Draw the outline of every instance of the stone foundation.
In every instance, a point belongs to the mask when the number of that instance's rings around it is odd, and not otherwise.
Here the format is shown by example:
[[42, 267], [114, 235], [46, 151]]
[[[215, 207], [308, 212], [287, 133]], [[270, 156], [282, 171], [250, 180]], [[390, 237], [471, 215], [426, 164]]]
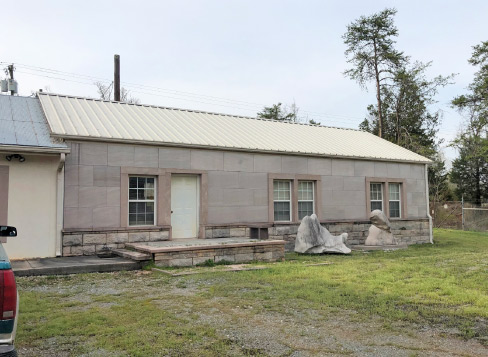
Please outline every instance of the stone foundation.
[[[169, 239], [169, 228], [155, 229], [142, 228], [137, 230], [115, 231], [79, 231], [63, 233], [63, 256], [94, 255], [106, 245], [109, 248], [124, 248], [126, 243], [147, 242], [164, 241]], [[393, 235], [397, 238], [400, 244], [416, 244], [429, 243], [429, 223], [427, 219], [417, 220], [390, 220]], [[364, 245], [371, 222], [366, 221], [342, 222], [325, 222], [320, 224], [333, 234], [348, 233], [347, 246]], [[284, 240], [286, 243], [284, 247], [285, 251], [294, 251], [296, 236], [299, 224], [286, 225], [281, 224], [266, 228], [258, 229], [267, 233], [267, 240]], [[205, 239], [226, 238], [257, 238], [251, 236], [252, 226], [214, 226], [205, 228]], [[216, 255], [212, 258], [209, 251], [210, 256], [202, 261], [209, 259], [219, 259]], [[266, 234], [260, 233], [261, 239], [266, 239]], [[262, 260], [253, 258], [248, 261]], [[239, 258], [234, 262], [241, 262]], [[196, 261], [200, 260], [196, 255]], [[188, 258], [175, 258], [179, 259], [190, 259]]]
[[97, 253], [105, 246], [111, 249], [118, 248], [124, 248], [126, 243], [143, 242], [149, 242], [164, 241], [169, 239], [169, 229], [140, 229], [127, 231], [85, 231], [63, 232], [63, 256], [70, 256], [93, 255]]
[[[429, 223], [427, 219], [420, 219], [418, 220], [394, 220], [390, 221], [393, 235], [397, 238], [400, 244], [408, 244], [406, 245], [429, 243], [430, 239], [429, 232]], [[354, 222], [336, 222], [332, 223], [328, 222], [321, 223], [321, 225], [328, 229], [330, 233], [337, 235], [341, 233], [348, 233], [347, 246], [364, 245], [366, 239], [368, 235], [368, 231], [371, 224], [369, 221], [356, 221]], [[285, 251], [294, 251], [296, 236], [299, 224], [291, 225], [277, 225], [268, 229], [269, 233], [269, 239], [278, 239], [286, 241]]]
[[216, 246], [199, 246], [180, 248], [167, 248], [163, 251], [153, 253], [155, 264], [162, 267], [173, 266], [193, 266], [204, 263], [205, 261], [210, 260], [217, 263], [223, 261], [234, 263], [244, 263], [253, 261], [268, 262], [280, 261], [284, 259], [284, 242], [280, 241], [261, 241], [259, 242], [229, 244], [224, 244]]
[[234, 227], [224, 226], [214, 226], [210, 227], [205, 227], [205, 239], [226, 238], [250, 238], [250, 228], [244, 226], [238, 227], [232, 226]]

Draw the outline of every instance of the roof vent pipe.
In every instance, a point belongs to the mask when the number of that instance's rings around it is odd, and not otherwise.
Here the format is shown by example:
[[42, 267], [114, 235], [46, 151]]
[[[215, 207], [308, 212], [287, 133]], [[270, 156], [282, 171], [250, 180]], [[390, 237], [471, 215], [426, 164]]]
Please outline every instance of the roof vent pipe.
[[117, 53], [114, 56], [114, 100], [116, 101], [120, 101], [120, 57]]

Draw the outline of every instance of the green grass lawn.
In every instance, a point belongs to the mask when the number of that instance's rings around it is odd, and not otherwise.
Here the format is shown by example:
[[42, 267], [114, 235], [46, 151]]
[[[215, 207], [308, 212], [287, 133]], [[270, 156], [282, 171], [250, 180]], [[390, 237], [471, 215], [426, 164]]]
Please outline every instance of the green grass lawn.
[[[488, 345], [488, 234], [447, 230], [435, 230], [435, 245], [424, 244], [393, 252], [353, 252], [350, 256], [334, 255], [309, 256], [287, 253], [286, 262], [270, 264], [271, 269], [237, 272], [217, 272], [179, 277], [171, 277], [157, 273], [144, 275], [127, 272], [112, 274], [88, 274], [60, 277], [17, 278], [21, 301], [17, 343], [19, 347], [45, 348], [46, 342], [53, 338], [59, 347], [73, 354], [85, 353], [88, 349], [103, 348], [104, 353], [123, 353], [142, 356], [160, 354], [206, 356], [223, 355], [236, 348], [210, 324], [196, 323], [199, 311], [213, 309], [217, 303], [219, 310], [231, 314], [234, 306], [253, 306], [252, 314], [278, 312], [285, 315], [290, 308], [340, 314], [342, 309], [358, 312], [358, 319], [380, 318], [385, 326], [402, 321], [423, 325], [449, 327], [466, 339], [475, 338]], [[304, 266], [315, 262], [331, 262], [332, 265]], [[257, 354], [250, 351], [239, 351], [240, 355]]]

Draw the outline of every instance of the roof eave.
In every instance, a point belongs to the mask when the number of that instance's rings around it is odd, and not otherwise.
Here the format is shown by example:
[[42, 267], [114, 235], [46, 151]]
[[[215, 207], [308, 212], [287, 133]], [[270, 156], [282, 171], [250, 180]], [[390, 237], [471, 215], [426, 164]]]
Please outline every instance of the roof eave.
[[331, 158], [349, 159], [373, 161], [410, 163], [419, 164], [430, 164], [433, 162], [428, 159], [420, 161], [383, 158], [362, 156], [353, 156], [313, 153], [271, 150], [255, 149], [232, 147], [203, 145], [197, 144], [176, 143], [125, 139], [81, 136], [77, 135], [71, 135], [51, 134], [52, 137], [62, 138], [66, 140], [81, 141], [92, 141], [112, 143], [118, 143], [146, 145], [170, 147], [193, 148], [212, 150], [217, 150], [232, 151], [245, 152], [269, 154], [281, 154], [312, 157]]
[[29, 153], [52, 154], [59, 154], [63, 153], [68, 154], [70, 153], [70, 148], [66, 147], [67, 148], [59, 147], [48, 147], [34, 146], [14, 145], [10, 145], [0, 144], [0, 152], [16, 152]]

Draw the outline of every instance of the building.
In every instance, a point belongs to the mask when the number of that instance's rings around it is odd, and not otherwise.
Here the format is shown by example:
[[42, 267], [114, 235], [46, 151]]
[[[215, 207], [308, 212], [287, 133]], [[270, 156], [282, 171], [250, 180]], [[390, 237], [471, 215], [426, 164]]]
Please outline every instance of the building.
[[39, 257], [52, 257], [62, 254], [61, 233], [63, 226], [64, 165], [65, 156], [69, 151], [68, 147], [60, 140], [50, 137], [49, 128], [41, 108], [38, 98], [0, 95], [0, 224], [15, 226], [18, 230], [18, 236], [10, 239], [3, 245], [11, 259]]
[[246, 237], [279, 238], [287, 241], [287, 249], [292, 249], [298, 225], [303, 216], [315, 212], [331, 232], [343, 231], [349, 233], [348, 245], [363, 244], [369, 227], [369, 211], [380, 208], [390, 217], [395, 234], [408, 244], [430, 242], [432, 238], [428, 212], [427, 166], [430, 160], [371, 134], [357, 130], [272, 121], [220, 114], [39, 93], [39, 99], [50, 127], [52, 137], [65, 142], [72, 152], [66, 157], [63, 244], [63, 255], [93, 254], [105, 244], [109, 247], [119, 247], [128, 242], [192, 238]]

